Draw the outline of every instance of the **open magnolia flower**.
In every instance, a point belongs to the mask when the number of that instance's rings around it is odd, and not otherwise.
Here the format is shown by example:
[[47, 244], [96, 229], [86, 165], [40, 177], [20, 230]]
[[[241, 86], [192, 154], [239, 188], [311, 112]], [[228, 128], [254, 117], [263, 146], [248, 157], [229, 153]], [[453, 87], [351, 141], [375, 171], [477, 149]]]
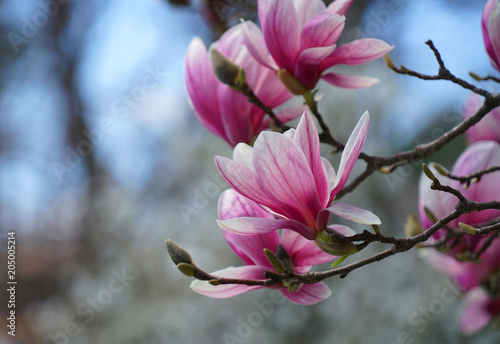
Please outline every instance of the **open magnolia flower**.
[[298, 233], [307, 239], [314, 240], [320, 232], [326, 228], [330, 212], [331, 213], [362, 224], [380, 224], [379, 218], [370, 212], [348, 205], [338, 203], [330, 206], [336, 195], [345, 184], [362, 148], [368, 130], [369, 116], [366, 111], [352, 133], [342, 153], [340, 164], [337, 173], [326, 159], [321, 158], [319, 136], [312, 117], [307, 110], [303, 115], [296, 130], [291, 129], [283, 134], [272, 132], [262, 132], [258, 137], [253, 148], [245, 144], [237, 145], [233, 153], [233, 160], [218, 156], [215, 157], [216, 163], [222, 175], [235, 191], [260, 205], [277, 217], [240, 217], [218, 221], [220, 228], [240, 234], [256, 234], [269, 233], [279, 229], [288, 229]]
[[[233, 147], [240, 142], [250, 143], [260, 131], [269, 128], [269, 118], [263, 110], [248, 101], [247, 97], [218, 80], [213, 70], [211, 61], [206, 48], [200, 38], [194, 37], [188, 49], [185, 60], [185, 80], [189, 97], [198, 119], [208, 130], [222, 138]], [[243, 43], [244, 37], [242, 23], [223, 33], [219, 41], [212, 43], [212, 48], [217, 48], [218, 51], [244, 69], [247, 83], [263, 103], [272, 108], [278, 107], [288, 100], [293, 96], [286, 88], [272, 71], [262, 66], [254, 60]], [[303, 110], [298, 107], [293, 107], [277, 113], [277, 117], [283, 122], [287, 122], [299, 116]]]
[[[500, 165], [500, 145], [493, 141], [479, 141], [466, 149], [456, 161], [451, 172], [454, 176], [465, 176], [491, 167]], [[432, 212], [435, 218], [439, 219], [451, 213], [459, 201], [453, 194], [430, 189], [431, 181], [422, 173], [419, 185], [419, 211], [421, 222], [425, 229], [433, 225], [433, 221], [428, 217], [424, 210], [425, 207]], [[479, 181], [466, 188], [460, 182], [441, 175], [432, 167], [430, 167], [441, 184], [450, 186], [460, 191], [464, 197], [477, 202], [500, 201], [500, 184], [499, 181], [500, 171], [483, 175]], [[482, 211], [463, 214], [457, 219], [449, 223], [448, 227], [462, 232], [458, 225], [459, 222], [475, 227], [482, 225], [500, 217], [500, 210], [491, 209]], [[459, 243], [455, 245], [449, 253], [455, 256], [465, 251], [475, 252], [488, 237], [464, 233]], [[441, 240], [446, 234], [446, 229], [440, 229], [433, 235], [431, 240]]]
[[497, 0], [489, 0], [486, 4], [483, 10], [482, 19], [482, 29], [485, 46], [487, 52], [489, 56], [491, 64], [496, 70], [500, 72], [500, 2]]
[[[345, 21], [345, 15], [353, 0], [335, 0], [327, 8], [322, 0], [258, 0], [258, 14], [262, 31], [252, 22], [245, 22], [246, 44], [250, 52], [258, 62], [271, 69], [276, 70], [280, 76], [295, 94], [301, 94], [315, 87], [320, 78], [336, 86], [344, 88], [362, 88], [371, 86], [379, 80], [374, 78], [347, 75], [326, 71], [331, 67], [338, 65], [359, 65], [375, 60], [390, 51], [393, 47], [378, 39], [360, 39], [344, 45], [337, 48], [336, 42], [344, 29]], [[290, 75], [299, 83], [290, 81]]]
[[[311, 241], [305, 239], [295, 232], [284, 230], [280, 238], [277, 231], [263, 234], [247, 235], [240, 235], [223, 230], [226, 240], [235, 253], [245, 262], [246, 266], [230, 267], [210, 273], [215, 276], [228, 278], [265, 280], [265, 270], [276, 271], [265, 254], [264, 249], [272, 251], [282, 262], [284, 266], [299, 273], [305, 273], [309, 271], [312, 265], [321, 264], [332, 260], [332, 256], [323, 252]], [[232, 190], [226, 190], [219, 199], [219, 218], [225, 220], [237, 217], [273, 218], [274, 217], [254, 202], [238, 194]], [[311, 284], [299, 284], [282, 282], [268, 288], [279, 289], [291, 302], [308, 305], [317, 303], [331, 296], [331, 290], [322, 282]], [[213, 286], [207, 281], [194, 280], [189, 286], [198, 293], [215, 298], [225, 298], [241, 294], [249, 290], [263, 288], [263, 286], [249, 286], [241, 284], [224, 284]]]

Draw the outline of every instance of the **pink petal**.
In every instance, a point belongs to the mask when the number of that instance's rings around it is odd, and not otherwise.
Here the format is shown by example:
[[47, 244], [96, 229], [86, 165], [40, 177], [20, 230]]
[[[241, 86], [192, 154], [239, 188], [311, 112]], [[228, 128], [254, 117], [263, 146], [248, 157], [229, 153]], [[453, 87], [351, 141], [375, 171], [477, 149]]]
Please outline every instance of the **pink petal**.
[[254, 23], [250, 21], [243, 22], [243, 27], [245, 35], [245, 44], [249, 52], [257, 62], [266, 67], [272, 70], [280, 69], [269, 55], [262, 33], [258, 27]]
[[301, 50], [303, 50], [314, 47], [325, 47], [334, 45], [344, 29], [345, 21], [345, 17], [335, 14], [324, 12], [317, 14], [309, 20], [303, 28], [301, 34]]
[[322, 282], [314, 284], [303, 284], [299, 291], [294, 291], [288, 292], [287, 288], [281, 288], [280, 291], [292, 302], [297, 304], [306, 305], [313, 305], [322, 301], [326, 299], [331, 295], [331, 291], [327, 285]]
[[366, 63], [372, 61], [381, 57], [385, 54], [393, 49], [394, 47], [381, 40], [377, 39], [368, 38], [366, 39], [360, 39], [338, 47], [330, 56], [325, 59], [321, 65], [321, 71], [325, 70], [335, 65], [357, 65]]
[[331, 13], [336, 13], [341, 15], [345, 15], [349, 9], [353, 1], [354, 0], [335, 0], [327, 7], [327, 11]]
[[[228, 141], [233, 147], [240, 142], [249, 142], [254, 136], [251, 118], [251, 110], [252, 104], [248, 102], [247, 97], [240, 93], [233, 90], [230, 86], [221, 84], [218, 91], [218, 98], [220, 106], [220, 114], [225, 133]], [[263, 112], [261, 116], [265, 116]]]
[[301, 267], [309, 268], [314, 265], [322, 264], [333, 260], [335, 257], [324, 252], [315, 245], [314, 241], [305, 239], [305, 238], [296, 232], [288, 230], [283, 230], [280, 241], [280, 243], [289, 255], [291, 258], [296, 268]]
[[320, 71], [319, 67], [322, 61], [335, 49], [335, 45], [327, 47], [323, 47], [309, 48], [301, 51], [297, 59], [294, 72], [294, 76], [301, 81], [303, 85], [309, 89], [313, 89], [316, 85], [320, 78]]
[[231, 187], [244, 196], [260, 204], [272, 204], [271, 200], [265, 195], [261, 191], [254, 173], [250, 168], [235, 161], [225, 158], [226, 157], [215, 156], [215, 161], [218, 168], [224, 178]]
[[[241, 284], [226, 284], [215, 286], [208, 283], [208, 281], [195, 280], [190, 284], [190, 288], [199, 293], [213, 298], [225, 298], [232, 297], [253, 289], [264, 288], [261, 286], [249, 286]], [[210, 273], [218, 277], [244, 279], [265, 279], [264, 272], [269, 269], [261, 266], [251, 265], [252, 266], [230, 267]]]
[[328, 185], [321, 157], [320, 142], [316, 125], [311, 115], [308, 110], [305, 110], [303, 115], [299, 123], [294, 137], [294, 141], [302, 151], [313, 175], [321, 204], [324, 206], [329, 201]]
[[269, 233], [279, 229], [288, 229], [296, 232], [303, 236], [307, 239], [312, 240], [316, 237], [316, 232], [312, 229], [299, 222], [292, 220], [245, 217], [223, 220], [217, 220], [218, 224], [222, 229], [243, 235], [248, 235]]
[[208, 54], [204, 44], [199, 37], [194, 37], [190, 44], [185, 59], [185, 64], [184, 68], [186, 85], [189, 96], [198, 118], [203, 125], [211, 132], [225, 139], [225, 134], [219, 111], [219, 107], [217, 93], [219, 82], [214, 74]]
[[238, 256], [248, 265], [255, 265], [264, 266], [273, 269], [263, 250], [267, 248], [274, 252], [275, 252], [279, 241], [279, 235], [277, 231], [274, 231], [270, 233], [250, 235], [242, 235], [223, 230], [224, 236], [229, 245]]
[[276, 74], [275, 70], [269, 69], [261, 66], [256, 75], [258, 75], [258, 82], [254, 85], [250, 85], [257, 96], [262, 102], [271, 108], [275, 108], [281, 105], [293, 97], [293, 94], [287, 89], [279, 78]]
[[229, 29], [222, 35], [218, 41], [212, 45], [218, 50], [232, 60], [235, 61], [241, 51], [241, 47], [244, 43], [244, 30], [242, 24], [238, 24]]
[[327, 159], [323, 158], [321, 158], [326, 177], [327, 177], [328, 189], [328, 194], [330, 194], [335, 184], [336, 178], [336, 174], [334, 169], [331, 164]]
[[297, 15], [298, 25], [302, 29], [308, 20], [317, 14], [326, 10], [326, 7], [323, 1], [319, 0], [295, 0], [293, 1]]
[[302, 104], [296, 104], [298, 105], [291, 106], [279, 111], [280, 112], [276, 112], [276, 116], [279, 118], [282, 123], [286, 123], [292, 120], [297, 118], [303, 114], [305, 110], [304, 105]]
[[258, 204], [247, 198], [237, 193], [233, 189], [228, 189], [223, 192], [220, 196], [218, 204], [218, 216], [220, 220], [223, 220], [240, 217], [250, 217], [269, 218], [274, 219], [274, 216], [269, 213], [265, 210]]
[[264, 132], [259, 135], [254, 145], [253, 156], [254, 169], [259, 186], [273, 202], [265, 206], [275, 206], [283, 211], [288, 218], [301, 222], [314, 229], [316, 222], [316, 215], [322, 207], [319, 198], [315, 180], [305, 156], [297, 145], [292, 140], [285, 136], [274, 132]]
[[336, 215], [351, 221], [362, 224], [371, 225], [380, 225], [381, 223], [380, 219], [374, 214], [369, 211], [346, 204], [336, 203], [325, 209], [326, 210]]
[[330, 201], [340, 191], [347, 181], [350, 173], [356, 162], [367, 135], [369, 123], [369, 113], [365, 112], [359, 121], [348, 140], [342, 153], [340, 164], [337, 173], [337, 177], [336, 184], [331, 192]]
[[419, 256], [429, 265], [435, 269], [451, 276], [455, 276], [463, 271], [464, 267], [463, 263], [448, 255], [438, 252], [433, 248], [423, 248], [418, 251]]
[[465, 310], [460, 321], [460, 326], [463, 333], [469, 335], [473, 334], [481, 330], [488, 325], [492, 317], [486, 308], [489, 300], [489, 295], [481, 289], [479, 288], [474, 290], [467, 294], [467, 302]]
[[379, 82], [379, 79], [371, 77], [346, 75], [338, 73], [331, 73], [325, 74], [320, 77], [330, 84], [342, 88], [360, 89], [369, 87]]
[[284, 68], [291, 72], [294, 70], [294, 62], [298, 53], [300, 42], [299, 29], [295, 9], [291, 1], [275, 0], [258, 0], [258, 9], [259, 19], [266, 44], [272, 56], [280, 68]]

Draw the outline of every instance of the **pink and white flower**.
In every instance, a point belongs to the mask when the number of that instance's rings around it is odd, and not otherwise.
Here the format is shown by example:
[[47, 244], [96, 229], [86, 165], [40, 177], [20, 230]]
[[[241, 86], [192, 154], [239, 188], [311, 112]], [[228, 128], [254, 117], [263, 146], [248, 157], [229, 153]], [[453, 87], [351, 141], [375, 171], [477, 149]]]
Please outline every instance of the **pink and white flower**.
[[485, 46], [488, 55], [490, 59], [491, 64], [496, 70], [500, 72], [500, 2], [497, 0], [489, 0], [486, 4], [483, 10], [482, 19], [482, 29]]
[[241, 143], [234, 148], [233, 160], [218, 156], [214, 157], [221, 173], [231, 187], [240, 194], [252, 200], [276, 216], [272, 218], [241, 217], [218, 221], [220, 228], [240, 234], [256, 234], [269, 233], [279, 229], [288, 229], [298, 233], [307, 239], [314, 240], [319, 232], [326, 228], [330, 212], [331, 213], [362, 224], [380, 224], [379, 218], [370, 212], [348, 205], [338, 203], [330, 206], [334, 198], [346, 183], [350, 173], [358, 157], [366, 137], [370, 117], [366, 111], [352, 133], [342, 153], [340, 164], [337, 173], [329, 162], [320, 156], [320, 143], [318, 133], [312, 115], [305, 111], [296, 130], [292, 129], [282, 134], [271, 132], [262, 132], [258, 137], [253, 147]]
[[[265, 280], [265, 270], [275, 271], [263, 250], [266, 248], [276, 253], [279, 244], [288, 255], [293, 265], [293, 269], [298, 273], [307, 273], [313, 265], [320, 264], [331, 261], [334, 257], [321, 251], [312, 241], [308, 241], [295, 232], [284, 230], [280, 236], [277, 231], [263, 234], [245, 235], [240, 235], [226, 231], [223, 231], [226, 240], [235, 253], [245, 262], [246, 266], [230, 267], [210, 273], [219, 277], [243, 279]], [[226, 220], [236, 217], [250, 217], [270, 219], [274, 216], [264, 210], [256, 203], [238, 194], [232, 190], [226, 190], [219, 199], [219, 219]], [[269, 288], [278, 289], [291, 301], [298, 304], [311, 305], [324, 300], [330, 296], [331, 292], [326, 284], [321, 283], [297, 285], [290, 286], [281, 284], [272, 286]], [[264, 286], [249, 286], [241, 284], [223, 284], [214, 286], [205, 281], [196, 280], [191, 283], [190, 287], [198, 293], [215, 298], [225, 298], [235, 296], [250, 290], [262, 288]]]
[[[222, 138], [233, 147], [240, 142], [250, 143], [262, 130], [269, 128], [269, 118], [264, 111], [248, 101], [247, 97], [219, 81], [215, 75], [212, 66], [207, 50], [200, 38], [194, 37], [188, 49], [185, 60], [185, 80], [189, 97], [198, 119], [208, 130]], [[244, 37], [242, 23], [224, 33], [218, 42], [214, 42], [212, 46], [231, 60], [244, 69], [247, 83], [263, 103], [272, 108], [278, 107], [290, 99], [293, 95], [284, 87], [279, 79], [273, 72], [257, 63], [252, 57], [243, 43]], [[282, 122], [286, 122], [299, 116], [303, 109], [297, 107], [278, 112], [277, 116]]]
[[[500, 143], [500, 106], [491, 111], [477, 123], [466, 131], [466, 135], [469, 141], [473, 143], [482, 140], [491, 140]], [[464, 118], [468, 118], [477, 112], [482, 105], [482, 102], [479, 95], [473, 93], [467, 98], [464, 110]]]
[[[492, 141], [480, 141], [468, 147], [460, 156], [454, 165], [451, 173], [456, 176], [465, 176], [491, 167], [500, 165], [500, 145]], [[438, 220], [452, 212], [459, 200], [449, 193], [430, 189], [431, 181], [422, 173], [419, 185], [419, 212], [421, 221], [424, 228], [429, 228], [434, 223], [425, 215], [424, 207], [429, 209]], [[477, 202], [500, 201], [500, 171], [481, 176], [480, 182], [472, 183], [466, 190], [460, 182], [441, 175], [432, 167], [430, 167], [436, 177], [444, 185], [448, 185], [459, 190], [466, 198]], [[490, 209], [482, 211], [463, 214], [457, 219], [449, 223], [448, 227], [461, 231], [457, 224], [461, 222], [476, 227], [500, 217], [500, 210]], [[450, 254], [455, 255], [467, 251], [475, 252], [488, 237], [468, 234], [464, 233], [458, 245], [453, 248]], [[446, 235], [445, 229], [440, 229], [432, 236], [432, 240], [439, 240]]]
[[346, 75], [327, 71], [330, 67], [337, 65], [359, 65], [375, 60], [394, 48], [379, 39], [360, 39], [344, 45], [337, 48], [336, 43], [344, 28], [345, 22], [345, 15], [353, 0], [336, 0], [326, 8], [322, 0], [258, 0], [258, 14], [262, 31], [252, 22], [245, 22], [246, 44], [251, 54], [263, 65], [273, 70], [285, 70], [302, 83], [305, 88], [310, 90], [315, 87], [320, 78], [335, 86], [345, 88], [364, 88], [373, 85], [378, 79], [367, 77]]

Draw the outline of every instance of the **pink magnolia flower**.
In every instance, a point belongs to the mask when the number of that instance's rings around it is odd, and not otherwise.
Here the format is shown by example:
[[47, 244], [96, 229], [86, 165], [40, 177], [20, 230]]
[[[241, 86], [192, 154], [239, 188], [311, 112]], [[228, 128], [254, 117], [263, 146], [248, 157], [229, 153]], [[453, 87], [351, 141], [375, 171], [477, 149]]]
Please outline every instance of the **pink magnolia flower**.
[[461, 319], [461, 329], [466, 334], [472, 334], [484, 328], [492, 319], [500, 315], [500, 239], [495, 239], [487, 249], [480, 256], [479, 262], [461, 262], [445, 254], [436, 251], [432, 249], [422, 249], [420, 252], [421, 256], [433, 267], [451, 276], [459, 288], [466, 293], [466, 307]]
[[[465, 176], [491, 167], [500, 165], [500, 145], [492, 141], [480, 141], [471, 145], [462, 153], [453, 166], [451, 173], [456, 176]], [[449, 193], [430, 189], [431, 181], [422, 173], [419, 185], [419, 213], [422, 224], [425, 228], [431, 227], [433, 223], [425, 214], [424, 207], [428, 208], [434, 215], [438, 219], [447, 215], [452, 212], [459, 200]], [[459, 190], [467, 198], [473, 201], [482, 202], [500, 200], [500, 183], [498, 183], [500, 172], [483, 175], [479, 182], [473, 183], [466, 189], [457, 181], [441, 175], [432, 167], [430, 167], [436, 177], [444, 185], [448, 185]], [[474, 226], [479, 226], [500, 217], [500, 210], [491, 209], [462, 215], [457, 219], [450, 222], [448, 227], [461, 231], [458, 226], [459, 222]], [[467, 251], [475, 252], [488, 237], [472, 235], [464, 233], [458, 245], [453, 248], [450, 254], [455, 255]], [[445, 229], [440, 229], [432, 236], [432, 240], [439, 240], [446, 235]]]
[[[269, 118], [264, 111], [249, 102], [246, 96], [232, 89], [218, 80], [213, 71], [210, 59], [205, 46], [199, 37], [195, 37], [189, 46], [185, 60], [185, 80], [189, 97], [198, 119], [208, 130], [222, 138], [233, 147], [240, 142], [248, 143], [261, 131], [269, 127]], [[244, 36], [241, 23], [224, 33], [218, 42], [213, 43], [212, 46], [245, 70], [246, 81], [253, 91], [267, 106], [274, 108], [281, 105], [293, 96], [282, 84], [276, 75], [255, 61], [251, 56], [243, 43]], [[303, 109], [293, 108], [277, 113], [278, 117], [283, 123], [299, 116]]]
[[[245, 262], [246, 266], [230, 267], [211, 273], [219, 277], [243, 279], [265, 280], [265, 270], [275, 271], [265, 254], [263, 250], [266, 248], [276, 253], [279, 244], [285, 250], [289, 257], [295, 271], [299, 273], [307, 273], [313, 265], [325, 263], [332, 260], [332, 256], [323, 252], [312, 242], [305, 239], [295, 232], [284, 230], [280, 238], [277, 231], [263, 234], [247, 235], [239, 235], [227, 231], [223, 231], [226, 240], [235, 253]], [[240, 216], [270, 218], [274, 217], [254, 202], [238, 194], [232, 190], [226, 190], [219, 199], [219, 218], [225, 220]], [[291, 302], [307, 305], [315, 304], [326, 299], [332, 294], [326, 283], [320, 282], [314, 284], [292, 285], [274, 285], [269, 288], [279, 289]], [[263, 288], [263, 286], [250, 286], [238, 284], [224, 284], [216, 286], [211, 285], [206, 281], [195, 280], [189, 286], [198, 293], [215, 298], [226, 298], [241, 294], [249, 290]]]
[[[470, 142], [476, 142], [482, 140], [491, 140], [500, 143], [500, 107], [494, 109], [489, 113], [479, 122], [467, 130], [466, 135]], [[482, 105], [482, 101], [478, 95], [473, 93], [467, 98], [464, 110], [464, 118], [468, 118], [477, 112]]]
[[496, 70], [500, 72], [500, 4], [498, 0], [489, 0], [486, 4], [483, 10], [482, 19], [482, 29], [485, 46], [488, 56], [489, 54], [490, 61], [492, 65]]
[[218, 221], [220, 228], [240, 234], [253, 234], [268, 233], [280, 228], [295, 231], [310, 240], [314, 240], [319, 232], [326, 228], [330, 213], [364, 224], [380, 224], [380, 219], [370, 212], [344, 204], [330, 205], [336, 195], [346, 183], [349, 175], [358, 157], [368, 131], [369, 117], [367, 112], [363, 115], [350, 137], [342, 154], [339, 168], [337, 174], [328, 161], [320, 157], [320, 144], [317, 130], [311, 115], [305, 111], [296, 130], [292, 129], [282, 134], [271, 132], [262, 132], [258, 137], [253, 148], [245, 144], [240, 144], [235, 147], [233, 154], [233, 160], [218, 156], [214, 157], [221, 173], [228, 183], [238, 193], [254, 201], [275, 215], [278, 219], [272, 218], [240, 217]]
[[313, 89], [321, 77], [332, 85], [344, 88], [362, 88], [370, 86], [379, 81], [374, 78], [347, 75], [326, 71], [331, 67], [338, 65], [357, 65], [369, 62], [382, 56], [393, 48], [383, 41], [376, 39], [360, 39], [339, 47], [335, 45], [344, 28], [345, 22], [345, 15], [353, 0], [336, 0], [326, 8], [322, 0], [258, 0], [258, 12], [262, 33], [253, 22], [245, 22], [246, 44], [251, 54], [263, 65], [274, 70], [286, 70], [302, 83], [306, 89]]

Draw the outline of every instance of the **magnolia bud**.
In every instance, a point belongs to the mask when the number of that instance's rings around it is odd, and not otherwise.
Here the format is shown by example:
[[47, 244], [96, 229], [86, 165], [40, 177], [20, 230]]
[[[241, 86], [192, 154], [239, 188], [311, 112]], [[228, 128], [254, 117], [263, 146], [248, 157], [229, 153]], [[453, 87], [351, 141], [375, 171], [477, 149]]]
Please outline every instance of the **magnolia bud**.
[[410, 214], [404, 224], [405, 234], [406, 232], [407, 237], [412, 237], [420, 234], [424, 231], [420, 223], [416, 217], [412, 214]]
[[395, 67], [395, 66], [392, 60], [388, 54], [385, 54], [384, 56], [384, 60], [388, 68], [389, 67], [390, 69], [394, 69]]
[[265, 247], [264, 252], [265, 254], [271, 264], [278, 272], [282, 273], [286, 270], [284, 266], [277, 256], [276, 257], [275, 253], [270, 250], [266, 248]]
[[339, 256], [349, 255], [357, 252], [356, 246], [351, 242], [339, 242], [339, 239], [346, 237], [341, 234], [330, 228], [327, 228], [318, 233], [314, 241], [316, 245], [322, 250], [327, 253], [332, 255]]
[[460, 228], [461, 229], [465, 232], [469, 234], [476, 234], [476, 228], [473, 227], [467, 224], [460, 222], [458, 224]]
[[432, 163], [432, 167], [434, 167], [434, 170], [435, 168], [437, 172], [444, 176], [448, 176], [449, 175], [449, 171], [444, 167], [441, 165], [437, 163]]
[[179, 270], [180, 271], [187, 276], [191, 277], [195, 275], [196, 269], [193, 265], [185, 263], [181, 263], [176, 265]]
[[244, 72], [243, 69], [215, 48], [210, 48], [210, 56], [213, 70], [217, 78], [223, 83], [234, 87], [242, 86], [245, 82]]
[[302, 84], [302, 82], [297, 79], [285, 69], [282, 69], [277, 71], [277, 75], [278, 77], [289, 91], [293, 94], [296, 95], [301, 95], [309, 91], [307, 87]]
[[423, 162], [422, 167], [423, 171], [426, 176], [431, 180], [434, 182], [437, 180], [433, 173], [428, 166], [424, 163]]
[[181, 263], [183, 263], [192, 264], [193, 262], [191, 257], [188, 252], [176, 244], [176, 243], [169, 239], [167, 239], [166, 242], [166, 246], [169, 254], [173, 262], [177, 265]]

